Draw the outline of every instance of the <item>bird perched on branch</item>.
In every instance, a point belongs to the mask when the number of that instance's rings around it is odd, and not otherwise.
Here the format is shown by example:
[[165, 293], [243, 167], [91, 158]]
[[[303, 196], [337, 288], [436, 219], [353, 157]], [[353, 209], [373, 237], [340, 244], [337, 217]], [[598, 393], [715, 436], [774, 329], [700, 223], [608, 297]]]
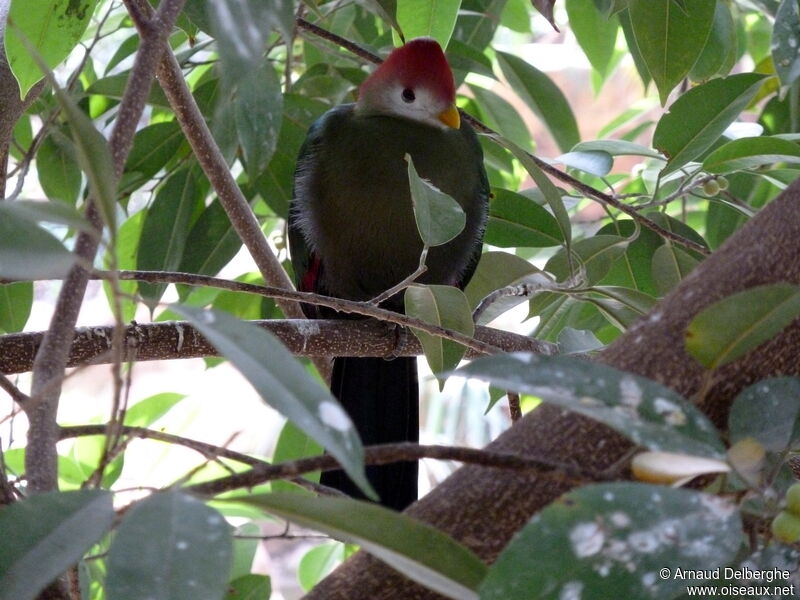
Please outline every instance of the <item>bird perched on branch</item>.
[[[394, 50], [360, 88], [357, 103], [333, 107], [312, 125], [298, 157], [289, 221], [289, 244], [298, 289], [354, 300], [370, 300], [410, 276], [418, 266], [423, 245], [414, 217], [405, 156], [409, 154], [420, 176], [457, 201], [466, 215], [466, 225], [459, 235], [446, 244], [431, 248], [426, 258], [427, 271], [417, 280], [421, 283], [466, 286], [480, 257], [490, 189], [478, 140], [470, 125], [461, 121], [455, 103], [454, 78], [439, 43], [429, 38], [418, 38]], [[418, 382], [415, 358], [337, 357], [334, 362], [331, 389], [353, 421], [365, 445], [419, 440]], [[418, 463], [413, 461], [367, 468], [367, 476], [384, 505], [400, 510], [417, 499]], [[342, 470], [323, 473], [321, 482], [357, 497], [364, 497]], [[402, 292], [383, 302], [382, 307], [403, 311]], [[306, 308], [309, 317], [342, 316]]]

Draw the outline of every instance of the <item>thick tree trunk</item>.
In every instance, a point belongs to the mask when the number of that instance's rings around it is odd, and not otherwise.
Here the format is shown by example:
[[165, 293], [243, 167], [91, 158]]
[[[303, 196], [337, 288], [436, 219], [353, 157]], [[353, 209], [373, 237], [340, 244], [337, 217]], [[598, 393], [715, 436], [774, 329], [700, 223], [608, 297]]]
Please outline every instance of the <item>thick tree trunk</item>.
[[[800, 181], [794, 183], [704, 262], [648, 315], [644, 317], [599, 356], [598, 361], [657, 380], [690, 398], [701, 388], [704, 371], [684, 350], [683, 333], [690, 319], [705, 306], [733, 293], [758, 285], [783, 281], [800, 284]], [[492, 562], [514, 533], [536, 512], [571, 487], [568, 483], [554, 485], [552, 476], [543, 477], [534, 472], [526, 474], [468, 466], [461, 468], [406, 512], [443, 530], [473, 549], [484, 560]], [[603, 469], [624, 458], [632, 446], [605, 426], [550, 406], [544, 406], [531, 413], [489, 445], [488, 449], [538, 457], [546, 456], [554, 461], [579, 464], [585, 469]], [[698, 402], [718, 423], [723, 423], [733, 397], [746, 385], [769, 376], [800, 374], [800, 323], [796, 321], [774, 339], [716, 373], [709, 390]], [[431, 599], [441, 597], [409, 581], [384, 564], [361, 551], [308, 594], [307, 599]]]

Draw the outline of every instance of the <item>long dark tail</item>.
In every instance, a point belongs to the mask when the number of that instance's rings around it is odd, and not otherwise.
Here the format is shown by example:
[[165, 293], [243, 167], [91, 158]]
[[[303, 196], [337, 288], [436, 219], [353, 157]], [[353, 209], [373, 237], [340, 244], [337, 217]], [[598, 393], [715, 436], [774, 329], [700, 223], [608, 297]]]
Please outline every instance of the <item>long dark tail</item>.
[[[419, 398], [416, 359], [407, 357], [390, 360], [379, 358], [341, 357], [334, 360], [331, 389], [352, 419], [365, 446], [408, 441], [417, 442], [419, 438]], [[410, 461], [377, 466], [367, 466], [366, 471], [367, 477], [380, 497], [382, 505], [398, 510], [402, 510], [417, 499], [418, 461]], [[320, 483], [340, 490], [353, 497], [365, 498], [361, 492], [342, 470], [323, 472]]]

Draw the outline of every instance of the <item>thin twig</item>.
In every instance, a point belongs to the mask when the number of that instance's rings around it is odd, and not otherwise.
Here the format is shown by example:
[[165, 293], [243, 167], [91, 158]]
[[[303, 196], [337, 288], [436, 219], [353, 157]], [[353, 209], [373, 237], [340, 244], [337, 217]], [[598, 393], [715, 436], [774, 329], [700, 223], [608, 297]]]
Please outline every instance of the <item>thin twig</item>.
[[296, 22], [300, 29], [308, 31], [321, 38], [329, 41], [363, 59], [374, 64], [379, 64], [384, 61], [382, 58], [359, 45], [345, 38], [312, 23], [303, 18], [297, 18]]
[[10, 379], [0, 372], [0, 387], [9, 394], [13, 400], [23, 407], [30, 403], [30, 397], [22, 392]]
[[391, 298], [396, 294], [413, 284], [416, 280], [428, 270], [425, 264], [428, 252], [428, 247], [424, 246], [420, 258], [419, 264], [416, 270], [397, 284], [386, 290], [368, 302], [371, 305], [378, 306], [383, 302]]
[[[553, 475], [563, 482], [565, 478], [573, 480], [575, 484], [598, 480], [596, 474], [585, 472], [572, 465], [556, 464], [546, 459], [540, 459], [505, 453], [498, 453], [471, 448], [434, 445], [420, 445], [407, 442], [403, 443], [364, 447], [364, 463], [370, 465], [378, 465], [426, 458], [455, 461], [484, 467], [517, 470], [538, 470], [542, 476]], [[333, 456], [323, 455], [284, 463], [254, 466], [251, 470], [210, 481], [188, 486], [185, 491], [206, 495], [213, 495], [236, 489], [247, 488], [272, 480], [298, 476], [308, 472], [333, 470], [342, 468]]]

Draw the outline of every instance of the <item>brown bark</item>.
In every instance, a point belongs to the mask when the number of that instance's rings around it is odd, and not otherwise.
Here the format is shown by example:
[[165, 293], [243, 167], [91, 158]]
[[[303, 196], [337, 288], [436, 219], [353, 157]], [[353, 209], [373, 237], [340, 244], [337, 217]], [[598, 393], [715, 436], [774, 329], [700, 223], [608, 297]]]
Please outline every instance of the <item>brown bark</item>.
[[[415, 336], [406, 329], [397, 329], [375, 320], [287, 320], [271, 319], [252, 322], [274, 334], [294, 355], [308, 357], [363, 356], [395, 357], [420, 355], [423, 350]], [[187, 322], [165, 322], [161, 323], [133, 324], [126, 327], [123, 335], [122, 359], [126, 361], [168, 360], [216, 356], [218, 351]], [[113, 326], [78, 327], [74, 330], [66, 366], [73, 367], [91, 364], [108, 364], [112, 359]], [[30, 371], [36, 354], [44, 336], [44, 332], [26, 332], [0, 336], [0, 374], [8, 375]], [[477, 327], [474, 339], [509, 352], [516, 351], [542, 352], [542, 346], [536, 341], [525, 336], [487, 327]]]
[[[705, 306], [733, 293], [758, 285], [786, 281], [800, 284], [800, 181], [794, 183], [704, 262], [652, 311], [598, 356], [603, 363], [656, 379], [690, 398], [700, 389], [704, 372], [684, 350], [683, 333], [690, 319]], [[499, 472], [465, 465], [409, 509], [408, 513], [441, 529], [474, 550], [485, 561], [492, 562], [513, 534], [535, 513], [568, 489], [570, 484], [554, 485], [552, 478], [537, 477], [536, 473]], [[496, 452], [511, 452], [531, 456], [547, 456], [556, 461], [601, 470], [624, 458], [631, 445], [602, 424], [545, 405], [525, 417], [486, 448]], [[751, 382], [775, 375], [797, 375], [800, 371], [800, 324], [797, 320], [778, 336], [716, 373], [710, 391], [698, 403], [720, 423], [735, 395]], [[315, 600], [325, 599], [370, 600], [441, 598], [436, 594], [412, 582], [362, 551], [335, 571], [305, 597]], [[533, 553], [545, 549], [530, 548]]]

